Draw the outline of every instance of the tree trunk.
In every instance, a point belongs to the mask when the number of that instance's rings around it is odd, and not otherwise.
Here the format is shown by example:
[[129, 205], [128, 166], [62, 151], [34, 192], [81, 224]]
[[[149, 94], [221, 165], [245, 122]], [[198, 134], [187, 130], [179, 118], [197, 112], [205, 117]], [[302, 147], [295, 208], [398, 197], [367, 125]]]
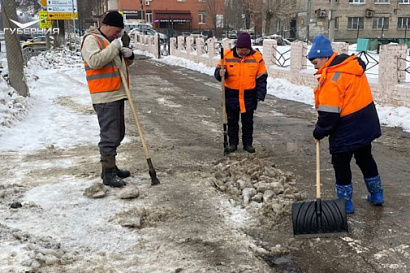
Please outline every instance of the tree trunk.
[[58, 48], [65, 45], [65, 21], [63, 20], [57, 20], [56, 22], [59, 29], [59, 34], [55, 34], [54, 41], [54, 48]]
[[5, 31], [5, 38], [7, 54], [8, 69], [10, 84], [21, 96], [27, 97], [29, 93], [28, 87], [25, 80], [24, 71], [24, 64], [20, 42], [20, 38], [17, 34], [17, 31], [12, 33], [10, 30], [16, 30], [17, 26], [8, 19], [12, 19], [18, 21], [17, 17], [15, 0], [3, 0], [1, 6], [3, 21], [3, 25], [6, 30], [7, 27], [7, 31]]

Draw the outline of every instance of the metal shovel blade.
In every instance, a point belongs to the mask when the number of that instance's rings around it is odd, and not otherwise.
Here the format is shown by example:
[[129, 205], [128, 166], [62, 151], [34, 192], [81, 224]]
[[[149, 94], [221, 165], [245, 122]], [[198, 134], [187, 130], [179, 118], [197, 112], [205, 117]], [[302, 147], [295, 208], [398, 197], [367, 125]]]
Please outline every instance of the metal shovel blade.
[[296, 202], [292, 204], [292, 214], [294, 237], [325, 237], [340, 236], [348, 233], [348, 226], [347, 217], [344, 199], [328, 200], [321, 200], [319, 197], [316, 201], [306, 202]]

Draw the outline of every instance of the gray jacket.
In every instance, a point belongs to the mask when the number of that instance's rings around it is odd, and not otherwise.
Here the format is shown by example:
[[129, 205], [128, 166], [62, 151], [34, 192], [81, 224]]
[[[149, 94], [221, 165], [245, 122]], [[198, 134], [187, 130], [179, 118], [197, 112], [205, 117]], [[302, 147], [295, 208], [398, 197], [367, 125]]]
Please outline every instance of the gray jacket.
[[[85, 36], [81, 50], [83, 60], [88, 63], [89, 66], [94, 69], [98, 69], [103, 67], [107, 64], [113, 60], [117, 66], [123, 73], [123, 75], [127, 75], [127, 71], [126, 66], [132, 64], [132, 60], [125, 59], [121, 56], [118, 48], [110, 44], [106, 48], [101, 50], [99, 45], [97, 41], [94, 36], [94, 34], [105, 40], [109, 43], [109, 42], [101, 33], [98, 28], [92, 26], [86, 31]], [[116, 101], [127, 98], [124, 88], [121, 81], [121, 88], [115, 91], [104, 92], [100, 92], [91, 94], [92, 103], [95, 104], [102, 103], [106, 103]]]

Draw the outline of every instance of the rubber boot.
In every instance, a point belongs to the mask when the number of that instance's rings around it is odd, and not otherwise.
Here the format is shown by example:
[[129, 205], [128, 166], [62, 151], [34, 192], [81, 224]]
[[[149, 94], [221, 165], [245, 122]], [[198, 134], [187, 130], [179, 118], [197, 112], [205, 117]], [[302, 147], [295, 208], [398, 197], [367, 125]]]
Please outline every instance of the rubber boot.
[[107, 157], [103, 157], [102, 155], [101, 160], [103, 172], [103, 184], [108, 186], [120, 188], [126, 185], [126, 184], [117, 174], [117, 169], [115, 163], [115, 156]]
[[352, 200], [353, 191], [353, 187], [352, 183], [347, 185], [342, 185], [336, 184], [337, 198], [340, 199], [345, 199], [346, 201], [345, 205], [347, 214], [350, 214], [354, 213], [354, 208]]
[[369, 194], [367, 198], [368, 201], [375, 205], [382, 205], [384, 202], [383, 187], [382, 187], [380, 175], [370, 178], [364, 178]]

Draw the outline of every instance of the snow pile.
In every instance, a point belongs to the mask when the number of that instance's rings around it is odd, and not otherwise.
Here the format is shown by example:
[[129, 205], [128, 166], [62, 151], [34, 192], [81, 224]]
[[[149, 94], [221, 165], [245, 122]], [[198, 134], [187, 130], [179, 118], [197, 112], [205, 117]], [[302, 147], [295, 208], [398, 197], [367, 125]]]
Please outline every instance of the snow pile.
[[27, 99], [21, 96], [11, 87], [2, 79], [0, 82], [0, 134], [1, 136], [5, 128], [11, 127], [13, 123], [17, 120], [21, 120], [25, 117], [26, 113], [26, 109], [28, 108], [28, 103]]
[[81, 53], [62, 49], [55, 49], [57, 50], [42, 51], [38, 56], [34, 56], [27, 62], [27, 66], [29, 69], [34, 67], [40, 66], [46, 69], [52, 69], [83, 68], [84, 65], [81, 57]]
[[289, 172], [284, 172], [270, 163], [266, 163], [262, 159], [254, 157], [249, 157], [238, 160], [232, 159], [222, 159], [214, 167], [212, 172], [214, 177], [209, 178], [210, 184], [217, 188], [217, 189], [230, 195], [235, 202], [247, 208], [252, 208], [261, 209], [262, 213], [273, 218], [277, 218], [289, 213], [292, 202], [304, 199], [303, 194], [296, 188], [293, 174]]

